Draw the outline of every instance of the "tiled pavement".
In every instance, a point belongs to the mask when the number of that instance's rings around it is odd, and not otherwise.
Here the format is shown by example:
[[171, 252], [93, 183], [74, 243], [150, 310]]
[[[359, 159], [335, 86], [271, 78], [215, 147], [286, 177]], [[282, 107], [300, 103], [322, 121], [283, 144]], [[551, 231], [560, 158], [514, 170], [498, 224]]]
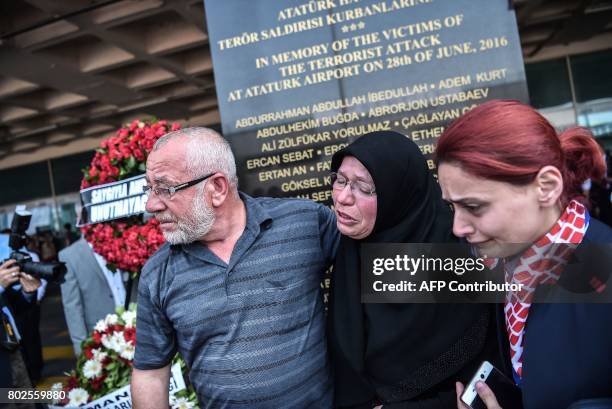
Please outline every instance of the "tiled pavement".
[[41, 389], [48, 389], [53, 383], [60, 382], [66, 378], [64, 374], [74, 368], [76, 361], [66, 324], [61, 299], [61, 295], [59, 285], [49, 284], [45, 298], [41, 301], [41, 311], [40, 330], [43, 348], [43, 353], [44, 365], [42, 373], [42, 378], [37, 387]]

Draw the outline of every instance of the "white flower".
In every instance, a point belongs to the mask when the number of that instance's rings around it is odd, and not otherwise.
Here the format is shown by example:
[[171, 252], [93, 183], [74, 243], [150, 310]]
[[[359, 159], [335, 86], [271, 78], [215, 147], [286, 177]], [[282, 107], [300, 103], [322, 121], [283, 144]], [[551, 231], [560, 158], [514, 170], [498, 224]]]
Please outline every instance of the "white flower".
[[113, 350], [111, 343], [114, 339], [114, 337], [110, 335], [106, 334], [102, 336], [101, 341], [101, 342], [105, 348]]
[[[60, 382], [56, 383], [55, 383], [50, 387], [50, 391], [53, 392], [61, 392], [63, 389], [63, 384]], [[53, 399], [53, 404], [58, 404], [60, 401], [60, 399]], [[57, 396], [59, 396], [59, 394], [54, 395]]]
[[77, 406], [77, 407], [81, 405], [86, 404], [89, 398], [87, 391], [82, 388], [76, 388], [69, 391], [68, 395], [69, 401], [67, 405], [69, 407], [73, 407]]
[[94, 328], [96, 331], [101, 332], [101, 333], [106, 331], [108, 327], [104, 319], [102, 319], [97, 322]]
[[123, 347], [127, 342], [124, 337], [123, 332], [118, 331], [114, 331], [112, 335], [107, 334], [102, 337], [101, 341], [104, 347], [105, 347], [118, 353], [122, 351]]
[[170, 401], [172, 409], [193, 409], [194, 407], [193, 403], [188, 400], [188, 399], [183, 397], [179, 398], [174, 398], [176, 397], [172, 396]]
[[122, 345], [121, 351], [119, 353], [122, 358], [130, 360], [133, 360], [135, 351], [135, 349], [134, 345], [128, 342], [127, 342]]
[[118, 323], [119, 317], [115, 314], [109, 314], [105, 317], [104, 321], [106, 325], [114, 325]]
[[127, 343], [123, 332], [115, 331], [113, 334], [114, 341], [115, 347], [115, 351], [119, 353]]
[[123, 313], [121, 317], [124, 322], [125, 322], [125, 326], [128, 328], [132, 328], [135, 326], [136, 320], [136, 312], [127, 310]]
[[101, 349], [95, 349], [91, 351], [93, 355], [95, 360], [99, 362], [101, 362], [107, 357], [107, 353], [102, 351]]
[[95, 378], [101, 375], [102, 371], [102, 366], [100, 362], [96, 360], [87, 360], [84, 365], [83, 368], [83, 374], [86, 378], [91, 379]]

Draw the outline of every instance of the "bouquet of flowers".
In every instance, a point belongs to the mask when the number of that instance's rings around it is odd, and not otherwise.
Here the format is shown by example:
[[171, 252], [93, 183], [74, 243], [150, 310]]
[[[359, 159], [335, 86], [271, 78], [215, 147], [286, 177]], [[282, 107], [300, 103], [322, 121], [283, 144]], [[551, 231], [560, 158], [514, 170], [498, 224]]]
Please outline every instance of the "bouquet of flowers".
[[[132, 303], [127, 311], [118, 306], [116, 313], [108, 315], [97, 323], [92, 334], [82, 345], [82, 352], [77, 361], [77, 368], [70, 373], [66, 382], [53, 385], [52, 390], [65, 390], [65, 398], [57, 403], [59, 406], [74, 407], [82, 406], [128, 384], [130, 377], [135, 348], [136, 334], [136, 307]], [[173, 409], [189, 409], [198, 407], [195, 391], [189, 386], [186, 390], [180, 391], [171, 397], [171, 405]], [[177, 355], [173, 362], [180, 362], [184, 374], [187, 369], [183, 360]]]

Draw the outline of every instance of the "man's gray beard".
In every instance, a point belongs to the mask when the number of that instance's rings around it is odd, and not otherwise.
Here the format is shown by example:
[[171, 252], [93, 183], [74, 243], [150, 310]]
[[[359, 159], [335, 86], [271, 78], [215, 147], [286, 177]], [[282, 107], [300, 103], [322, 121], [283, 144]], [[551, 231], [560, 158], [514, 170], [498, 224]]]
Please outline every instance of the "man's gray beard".
[[174, 219], [176, 226], [176, 231], [162, 231], [165, 239], [171, 244], [186, 244], [201, 240], [211, 229], [215, 220], [215, 216], [212, 207], [207, 204], [202, 193], [198, 192], [193, 202], [191, 212], [182, 219]]

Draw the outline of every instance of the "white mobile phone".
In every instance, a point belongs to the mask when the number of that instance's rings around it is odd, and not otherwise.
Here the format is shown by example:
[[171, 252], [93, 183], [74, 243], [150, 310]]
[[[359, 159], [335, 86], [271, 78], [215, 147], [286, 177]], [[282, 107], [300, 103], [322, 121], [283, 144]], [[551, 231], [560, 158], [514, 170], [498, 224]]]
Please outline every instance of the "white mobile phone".
[[515, 400], [517, 398], [518, 388], [514, 383], [505, 376], [488, 361], [484, 361], [474, 375], [461, 396], [461, 401], [473, 409], [486, 409], [486, 406], [476, 391], [476, 382], [481, 381], [488, 385], [495, 395], [499, 403], [504, 407], [514, 407], [512, 406], [504, 406], [503, 402]]

